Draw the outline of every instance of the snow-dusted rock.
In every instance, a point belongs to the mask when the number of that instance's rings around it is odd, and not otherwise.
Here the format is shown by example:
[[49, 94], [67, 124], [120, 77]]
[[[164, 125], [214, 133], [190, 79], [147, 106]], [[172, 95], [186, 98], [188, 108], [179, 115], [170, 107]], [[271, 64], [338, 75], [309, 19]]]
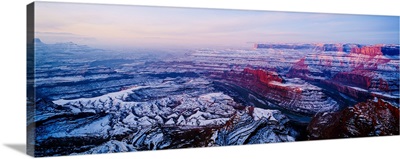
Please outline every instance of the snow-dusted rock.
[[[45, 113], [49, 117], [43, 117], [38, 121], [37, 138], [38, 148], [49, 139], [53, 142], [70, 140], [67, 138], [75, 138], [76, 142], [84, 143], [99, 138], [103, 138], [97, 142], [90, 142], [83, 153], [102, 153], [173, 148], [185, 147], [214, 146], [293, 141], [295, 137], [289, 133], [292, 129], [285, 127], [288, 120], [284, 117], [278, 118], [274, 116], [283, 116], [279, 111], [240, 106], [231, 97], [220, 92], [202, 94], [198, 96], [178, 95], [142, 102], [124, 101], [124, 97], [140, 88], [132, 87], [131, 89], [110, 93], [97, 97], [54, 101], [53, 107], [63, 110], [56, 111], [61, 115]], [[38, 151], [38, 155], [56, 155], [61, 153], [56, 146], [51, 146], [45, 151]], [[62, 152], [73, 154], [82, 149], [71, 148]], [[88, 110], [96, 110], [97, 113]], [[51, 105], [51, 101], [46, 103]], [[110, 109], [117, 107], [119, 109]]]

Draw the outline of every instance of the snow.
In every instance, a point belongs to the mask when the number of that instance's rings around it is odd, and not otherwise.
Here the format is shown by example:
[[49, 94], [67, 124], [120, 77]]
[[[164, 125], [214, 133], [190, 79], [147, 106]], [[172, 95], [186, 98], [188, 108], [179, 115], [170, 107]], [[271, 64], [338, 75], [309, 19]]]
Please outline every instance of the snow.
[[68, 82], [75, 82], [85, 80], [85, 77], [81, 76], [67, 76], [65, 77], [58, 77], [42, 78], [36, 78], [35, 80], [35, 84], [38, 85], [53, 83]]
[[34, 118], [35, 121], [34, 122], [45, 120], [53, 116], [58, 115], [60, 114], [57, 113], [48, 113], [44, 114], [36, 114]]
[[276, 110], [269, 110], [258, 108], [254, 108], [253, 114], [252, 115], [254, 120], [259, 120], [263, 118], [265, 118], [271, 120], [277, 121], [273, 116], [274, 113], [278, 113], [277, 112]]
[[[88, 151], [81, 153], [84, 154], [91, 154], [106, 153], [123, 152], [132, 152], [137, 150], [131, 145], [128, 145], [127, 143], [119, 141], [113, 140], [111, 140], [99, 146], [93, 148]], [[76, 154], [72, 154], [70, 155], [74, 155]]]
[[389, 98], [395, 98], [393, 99], [398, 98], [399, 98], [399, 96], [387, 94], [388, 93], [378, 92], [371, 92], [371, 94], [375, 94], [381, 96], [383, 96]]
[[138, 125], [143, 126], [150, 126], [154, 124], [155, 122], [156, 124], [155, 120], [148, 118], [150, 117], [145, 116], [143, 117], [138, 119]]
[[201, 100], [203, 100], [208, 102], [211, 103], [215, 102], [216, 99], [224, 99], [233, 100], [232, 98], [226, 95], [221, 92], [216, 92], [218, 93], [210, 93], [202, 95], [198, 98]]
[[229, 119], [230, 118], [218, 118], [218, 119], [202, 120], [198, 120], [199, 122], [199, 126], [215, 125], [221, 125], [226, 123]]
[[110, 135], [121, 135], [131, 131], [130, 129], [120, 126], [114, 126], [112, 132], [111, 131]]
[[110, 120], [110, 116], [105, 116], [89, 124], [79, 128], [77, 128], [70, 132], [69, 135], [76, 136], [80, 136], [90, 134], [96, 136], [103, 136], [107, 135], [108, 131], [111, 127], [109, 126]]
[[369, 92], [367, 90], [357, 87], [352, 87], [350, 85], [350, 88], [352, 88], [352, 89], [364, 92]]
[[76, 114], [81, 112], [81, 110], [80, 109], [73, 106], [70, 106], [72, 107], [68, 107], [70, 108], [72, 113]]
[[174, 125], [175, 123], [173, 119], [169, 119], [165, 124], [166, 125]]
[[123, 118], [123, 122], [127, 124], [131, 124], [137, 122], [135, 120], [137, 117], [131, 113], [124, 119]]
[[182, 116], [184, 115], [180, 115], [177, 121], [177, 125], [185, 125], [186, 123], [186, 121], [184, 117]]
[[296, 81], [292, 79], [288, 79], [286, 83], [282, 83], [274, 81], [269, 82], [269, 84], [279, 86], [286, 87], [302, 91], [303, 90], [322, 90], [316, 86], [313, 85], [302, 81]]
[[161, 124], [165, 122], [164, 121], [161, 116], [157, 115], [154, 119], [159, 123]]
[[81, 112], [90, 113], [95, 113], [97, 112], [93, 109], [85, 109]]
[[[237, 110], [232, 106], [236, 104], [231, 97], [221, 92], [216, 92], [201, 94], [194, 96], [187, 94], [179, 94], [148, 101], [140, 102], [132, 102], [123, 100], [131, 93], [140, 89], [167, 88], [174, 90], [184, 87], [201, 84], [209, 84], [209, 81], [193, 79], [195, 80], [186, 80], [184, 84], [177, 85], [173, 82], [158, 82], [151, 83], [146, 86], [137, 86], [124, 90], [105, 94], [97, 97], [89, 98], [81, 98], [69, 100], [62, 99], [54, 101], [55, 104], [70, 108], [72, 113], [87, 112], [95, 113], [99, 111], [111, 114], [76, 128], [64, 128], [51, 134], [56, 137], [75, 136], [103, 136], [110, 135], [112, 136], [130, 133], [134, 133], [135, 137], [132, 140], [133, 145], [124, 145], [124, 143], [118, 143], [108, 142], [89, 151], [87, 153], [95, 151], [100, 152], [125, 151], [132, 150], [140, 143], [150, 145], [155, 145], [148, 148], [157, 149], [169, 145], [169, 141], [165, 139], [164, 134], [156, 129], [159, 125], [174, 127], [186, 128], [214, 126], [224, 126], [231, 118], [234, 114], [243, 115], [247, 113], [236, 112], [245, 110]], [[259, 108], [255, 108], [252, 116], [250, 121], [270, 120], [279, 121], [273, 115], [281, 112], [272, 110], [266, 110]], [[233, 134], [244, 131], [249, 134], [256, 129], [255, 124], [243, 126], [238, 131]], [[127, 116], [121, 119], [115, 120], [114, 117], [124, 112]], [[293, 85], [302, 85], [299, 78]], [[179, 101], [178, 105], [171, 107], [170, 104], [176, 102]], [[240, 142], [244, 142], [246, 137], [240, 137]], [[215, 133], [212, 137], [216, 137], [219, 133]], [[66, 130], [73, 130], [66, 134]], [[244, 136], [241, 134], [235, 134], [239, 136]], [[289, 87], [293, 84], [287, 84]], [[111, 128], [111, 119], [113, 123]], [[241, 120], [240, 116], [237, 120]], [[116, 106], [119, 105], [118, 110]]]
[[122, 101], [121, 99], [125, 99], [129, 93], [131, 93], [136, 90], [142, 89], [143, 88], [147, 88], [144, 86], [134, 86], [128, 89], [116, 92], [109, 93], [101, 96], [90, 98], [81, 98], [69, 100], [61, 99], [53, 101], [55, 104], [62, 105], [79, 102], [86, 103], [90, 103], [95, 101], [99, 101], [104, 102], [111, 100], [110, 99], [119, 101], [123, 102]]
[[35, 78], [35, 84], [37, 85], [41, 85], [54, 83], [54, 84], [58, 83], [71, 82], [76, 82], [88, 80], [92, 80], [105, 79], [113, 77], [117, 77], [120, 75], [118, 75], [100, 74], [99, 75], [81, 76], [83, 75], [75, 76], [60, 76], [48, 77], [48, 74], [46, 77], [48, 78]]
[[175, 113], [172, 114], [166, 117], [169, 119], [172, 118], [177, 118], [179, 116]]
[[207, 116], [211, 114], [210, 113], [200, 112], [202, 111], [198, 111], [194, 114], [192, 114], [189, 118], [188, 116], [188, 120], [193, 119], [193, 118], [196, 119], [204, 120], [205, 118], [202, 116], [205, 115]]
[[378, 102], [378, 98], [376, 97], [374, 97], [373, 101], [376, 102]]

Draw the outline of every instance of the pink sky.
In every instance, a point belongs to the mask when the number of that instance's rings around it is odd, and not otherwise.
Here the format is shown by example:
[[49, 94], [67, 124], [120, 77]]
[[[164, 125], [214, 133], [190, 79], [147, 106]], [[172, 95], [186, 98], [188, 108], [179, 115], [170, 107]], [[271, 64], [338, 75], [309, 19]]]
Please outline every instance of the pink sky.
[[124, 5], [105, 5], [62, 3], [35, 2], [35, 35], [45, 43], [66, 42], [72, 42], [106, 48], [112, 47], [121, 48], [148, 47], [236, 47], [247, 46], [251, 43], [256, 42], [295, 43], [315, 43], [319, 42], [330, 43], [362, 43], [366, 44], [385, 43], [399, 43], [399, 17], [389, 16], [372, 16], [329, 14], [294, 13], [257, 11], [202, 9], [197, 9], [158, 7], [144, 7]]

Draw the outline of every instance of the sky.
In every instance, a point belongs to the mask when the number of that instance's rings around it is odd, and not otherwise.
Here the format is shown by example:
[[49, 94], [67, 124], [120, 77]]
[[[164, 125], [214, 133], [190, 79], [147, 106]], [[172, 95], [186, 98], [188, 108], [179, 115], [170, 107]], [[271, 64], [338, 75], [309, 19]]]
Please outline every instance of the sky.
[[178, 48], [227, 47], [231, 48], [251, 46], [255, 43], [348, 43], [371, 44], [399, 44], [399, 16], [382, 16], [358, 15], [303, 13], [258, 11], [215, 9], [207, 9], [135, 6], [127, 5], [111, 5], [68, 3], [35, 2], [35, 37], [39, 38], [45, 43], [70, 42], [103, 48]]

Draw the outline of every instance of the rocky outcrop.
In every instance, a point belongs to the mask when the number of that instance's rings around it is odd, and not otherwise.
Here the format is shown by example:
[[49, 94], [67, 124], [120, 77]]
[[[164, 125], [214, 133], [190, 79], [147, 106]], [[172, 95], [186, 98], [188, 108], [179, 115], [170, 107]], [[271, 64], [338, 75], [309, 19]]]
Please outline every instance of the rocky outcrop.
[[360, 48], [358, 47], [351, 48], [350, 54], [351, 53], [361, 54], [371, 56], [383, 55], [381, 50], [381, 46], [364, 46]]
[[[223, 146], [224, 145], [236, 145], [251, 144], [270, 143], [286, 141], [295, 141], [294, 135], [296, 136], [295, 132], [288, 128], [283, 124], [289, 121], [284, 115], [277, 113], [272, 114], [271, 113], [262, 109], [251, 107], [247, 107], [246, 110], [241, 112], [241, 114], [236, 117], [232, 118], [232, 122], [227, 122], [227, 124], [215, 134], [217, 136], [215, 141], [215, 145]], [[270, 116], [266, 114], [271, 114], [271, 116]]]
[[309, 134], [308, 138], [312, 140], [315, 139], [323, 139], [342, 138], [355, 137], [378, 136], [395, 135], [399, 135], [399, 108], [392, 106], [391, 104], [380, 99], [373, 100], [369, 100], [366, 102], [360, 103], [352, 107], [347, 108], [339, 112], [323, 113], [319, 113], [313, 118], [308, 126], [307, 130]]
[[293, 112], [308, 114], [314, 114], [318, 112], [335, 111], [338, 107], [337, 102], [323, 93], [321, 88], [317, 87], [306, 82], [298, 78], [290, 79], [284, 79], [275, 72], [257, 69], [246, 68], [241, 72], [236, 72], [232, 71], [223, 73], [224, 74], [215, 75], [227, 81], [228, 82], [250, 90], [266, 98], [270, 102], [278, 106]]

